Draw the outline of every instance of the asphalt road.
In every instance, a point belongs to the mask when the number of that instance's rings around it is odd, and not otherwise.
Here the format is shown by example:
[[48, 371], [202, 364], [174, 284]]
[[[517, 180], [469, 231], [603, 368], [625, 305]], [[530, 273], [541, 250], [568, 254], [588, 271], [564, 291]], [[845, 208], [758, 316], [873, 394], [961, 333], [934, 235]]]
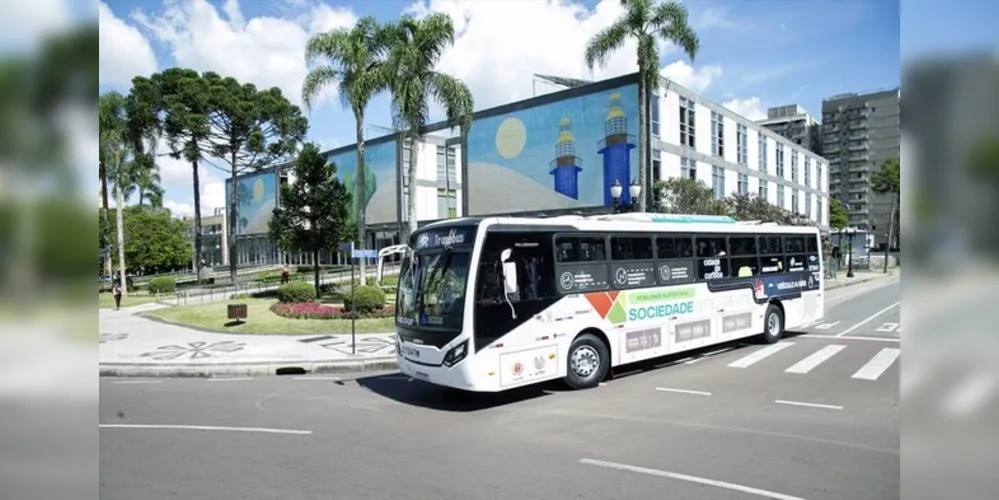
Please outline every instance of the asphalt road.
[[871, 287], [830, 291], [826, 319], [779, 343], [780, 348], [758, 345], [730, 345], [673, 360], [660, 367], [642, 366], [590, 391], [566, 392], [558, 385], [494, 395], [469, 395], [425, 385], [393, 373], [336, 379], [320, 376], [248, 379], [101, 380], [101, 498], [111, 500], [184, 498], [251, 499], [586, 499], [660, 498], [694, 500], [797, 499], [877, 500], [899, 498], [899, 432], [897, 347], [899, 288], [897, 282]]

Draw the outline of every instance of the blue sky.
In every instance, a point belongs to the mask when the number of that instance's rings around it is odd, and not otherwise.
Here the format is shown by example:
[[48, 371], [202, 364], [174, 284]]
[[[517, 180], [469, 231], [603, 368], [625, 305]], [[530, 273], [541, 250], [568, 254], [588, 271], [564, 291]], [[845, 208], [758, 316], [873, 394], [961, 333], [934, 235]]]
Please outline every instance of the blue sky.
[[[694, 63], [671, 48], [664, 50], [662, 64], [676, 80], [702, 91], [708, 97], [746, 115], [757, 115], [769, 106], [797, 103], [819, 118], [822, 98], [838, 93], [893, 87], [899, 84], [900, 43], [919, 52], [938, 44], [961, 45], [996, 41], [985, 19], [994, 18], [998, 8], [992, 2], [964, 0], [948, 3], [945, 11], [928, 0], [911, 0], [905, 4], [901, 21], [915, 25], [900, 39], [898, 0], [778, 0], [706, 1], [688, 0], [692, 24], [701, 37], [701, 49]], [[360, 2], [297, 0], [171, 0], [165, 3], [152, 0], [108, 0], [103, 2], [101, 55], [102, 87], [126, 90], [129, 72], [177, 65], [214, 70], [264, 86], [279, 85], [290, 94], [297, 93], [304, 68], [300, 50], [308, 33], [342, 25], [365, 14], [391, 20], [413, 6], [412, 1], [384, 0]], [[459, 37], [453, 50], [441, 60], [441, 69], [461, 78], [472, 88], [479, 110], [556, 89], [532, 82], [532, 72], [589, 78], [580, 56], [587, 36], [614, 19], [617, 0], [548, 3], [523, 0], [483, 0], [476, 2], [421, 2], [416, 10], [449, 10], [455, 19]], [[310, 138], [329, 148], [354, 142], [354, 119], [331, 98], [312, 111]], [[180, 212], [190, 209], [190, 175], [179, 165], [164, 162], [164, 182], [171, 207]], [[596, 80], [627, 72], [632, 68], [633, 55], [627, 49], [610, 60], [607, 68], [592, 75]], [[366, 126], [390, 126], [387, 98], [380, 95], [367, 111]], [[209, 168], [202, 195], [210, 202], [225, 203], [219, 198], [222, 173]], [[940, 30], [937, 19], [958, 29]], [[368, 129], [368, 137], [382, 135], [376, 129]], [[143, 42], [152, 50], [147, 55], [142, 49]]]

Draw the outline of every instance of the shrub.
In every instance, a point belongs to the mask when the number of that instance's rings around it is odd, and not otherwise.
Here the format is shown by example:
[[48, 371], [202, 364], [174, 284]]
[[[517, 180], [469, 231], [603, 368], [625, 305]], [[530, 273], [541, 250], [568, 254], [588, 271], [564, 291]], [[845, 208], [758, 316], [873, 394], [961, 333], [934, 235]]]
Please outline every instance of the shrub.
[[150, 279], [147, 285], [148, 292], [153, 295], [172, 294], [176, 292], [176, 280], [172, 277], [157, 277]]
[[390, 317], [394, 315], [394, 307], [386, 307], [369, 313], [363, 314], [347, 310], [346, 307], [325, 305], [314, 302], [296, 303], [278, 303], [272, 305], [270, 310], [279, 316], [294, 319], [306, 319], [341, 320], [354, 318], [359, 319]]
[[304, 281], [292, 281], [278, 288], [277, 293], [278, 300], [283, 303], [298, 303], [311, 302], [316, 299], [316, 288], [311, 284]]
[[349, 310], [357, 311], [361, 315], [385, 308], [386, 294], [382, 289], [376, 286], [365, 286], [363, 287], [357, 287], [354, 292], [354, 297], [352, 298], [349, 293], [344, 296], [344, 306]]

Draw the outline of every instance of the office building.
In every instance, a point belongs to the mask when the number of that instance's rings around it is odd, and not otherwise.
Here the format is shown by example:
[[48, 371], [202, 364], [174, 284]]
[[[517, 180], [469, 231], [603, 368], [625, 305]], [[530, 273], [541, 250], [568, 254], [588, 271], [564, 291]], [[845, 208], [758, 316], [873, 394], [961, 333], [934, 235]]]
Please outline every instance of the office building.
[[830, 193], [843, 203], [849, 215], [850, 225], [865, 230], [872, 230], [875, 235], [875, 247], [885, 245], [894, 197], [874, 193], [871, 186], [871, 178], [888, 158], [900, 157], [900, 88], [872, 92], [841, 94], [824, 99], [822, 107], [822, 150], [830, 165]]
[[822, 155], [821, 147], [820, 128], [819, 123], [799, 105], [793, 104], [768, 108], [766, 119], [757, 121], [757, 123], [803, 147], [817, 154]]
[[[597, 82], [592, 82], [544, 77], [568, 89], [476, 112], [465, 135], [436, 124], [422, 143], [412, 147], [391, 134], [365, 141], [366, 193], [354, 201], [364, 204], [370, 240], [364, 246], [376, 249], [402, 241], [406, 226], [406, 208], [410, 194], [415, 192], [419, 225], [442, 219], [466, 216], [592, 214], [612, 212], [615, 202], [631, 203], [629, 190], [624, 188], [621, 200], [611, 198], [611, 187], [618, 183], [627, 187], [638, 175], [640, 164], [638, 157], [638, 77], [637, 73]], [[685, 175], [702, 181], [721, 198], [737, 192], [757, 195], [826, 227], [828, 223], [828, 162], [813, 152], [665, 78], [650, 98], [649, 144], [651, 161], [647, 167], [649, 186], [658, 180]], [[241, 201], [236, 235], [238, 263], [280, 258], [265, 234], [271, 211], [279, 202], [277, 188], [290, 164], [238, 178], [237, 195]], [[337, 176], [355, 193], [356, 149], [351, 144], [325, 153], [337, 166]], [[413, 154], [420, 154], [416, 179], [408, 178], [408, 162]], [[651, 188], [643, 194], [651, 199]], [[337, 258], [332, 254], [320, 260]]]
[[[228, 265], [228, 228], [226, 224], [226, 210], [222, 207], [216, 207], [211, 215], [205, 215], [201, 216], [202, 236], [202, 258], [206, 267], [220, 267]], [[195, 219], [192, 215], [181, 219], [187, 226], [187, 238], [192, 248], [195, 243]], [[192, 253], [192, 269], [196, 269], [196, 256]]]

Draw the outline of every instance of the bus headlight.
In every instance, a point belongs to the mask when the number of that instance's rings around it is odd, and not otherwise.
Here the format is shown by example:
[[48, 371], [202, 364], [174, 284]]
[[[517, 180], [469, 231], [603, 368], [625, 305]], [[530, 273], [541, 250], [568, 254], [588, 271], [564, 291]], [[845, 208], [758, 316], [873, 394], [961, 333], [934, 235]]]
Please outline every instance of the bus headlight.
[[467, 339], [460, 344], [449, 350], [444, 357], [443, 364], [449, 367], [458, 363], [466, 357], [468, 353], [468, 341]]

